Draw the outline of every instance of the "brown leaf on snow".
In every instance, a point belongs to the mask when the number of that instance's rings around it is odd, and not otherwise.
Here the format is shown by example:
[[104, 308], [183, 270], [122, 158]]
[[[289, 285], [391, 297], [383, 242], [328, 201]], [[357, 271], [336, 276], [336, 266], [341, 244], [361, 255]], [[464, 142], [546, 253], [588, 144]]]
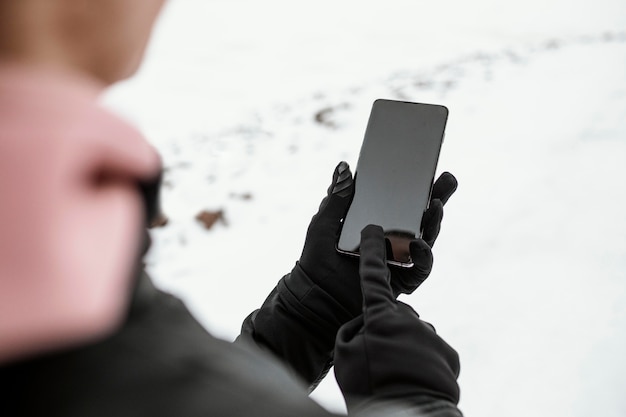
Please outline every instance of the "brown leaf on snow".
[[202, 211], [196, 215], [196, 220], [203, 224], [204, 227], [209, 231], [218, 221], [225, 225], [227, 225], [223, 210], [220, 209], [215, 211], [207, 210]]

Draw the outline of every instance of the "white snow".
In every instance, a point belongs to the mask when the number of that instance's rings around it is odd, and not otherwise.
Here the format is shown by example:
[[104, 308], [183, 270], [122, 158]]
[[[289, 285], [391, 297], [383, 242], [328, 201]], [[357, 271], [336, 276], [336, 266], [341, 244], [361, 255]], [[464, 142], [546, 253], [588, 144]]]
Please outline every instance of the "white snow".
[[[308, 223], [324, 195], [336, 163], [343, 159], [355, 165], [371, 104], [376, 97], [445, 104], [451, 112], [439, 169], [455, 173], [461, 185], [447, 206], [443, 229], [434, 250], [436, 266], [430, 278], [416, 293], [402, 299], [415, 307], [461, 355], [461, 409], [469, 416], [626, 416], [626, 172], [626, 2], [609, 0], [498, 2], [494, 0], [429, 2], [417, 0], [295, 2], [284, 0], [171, 0], [159, 23], [143, 69], [136, 77], [110, 90], [104, 101], [141, 127], [163, 155], [167, 170], [162, 202], [171, 222], [155, 232], [148, 266], [158, 285], [182, 297], [204, 325], [214, 334], [233, 340], [245, 315], [259, 306], [279, 278], [290, 270], [300, 253]], [[312, 396], [331, 410], [345, 409], [332, 373]], [[193, 218], [201, 209], [223, 209], [227, 222], [207, 231]], [[315, 122], [314, 115], [325, 108], [332, 127]]]

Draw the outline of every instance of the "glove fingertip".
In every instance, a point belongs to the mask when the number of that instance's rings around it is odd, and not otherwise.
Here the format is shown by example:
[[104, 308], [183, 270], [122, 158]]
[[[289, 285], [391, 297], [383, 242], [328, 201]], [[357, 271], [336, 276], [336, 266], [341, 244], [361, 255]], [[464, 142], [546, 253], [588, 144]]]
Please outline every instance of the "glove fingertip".
[[352, 193], [352, 187], [354, 182], [352, 173], [349, 166], [347, 162], [341, 161], [337, 166], [334, 172], [333, 177], [333, 181], [328, 191], [328, 195], [337, 195], [340, 197], [349, 197]]
[[442, 173], [435, 183], [433, 187], [432, 197], [434, 198], [440, 199], [443, 204], [445, 205], [450, 197], [454, 194], [458, 186], [458, 182], [455, 176], [449, 172], [445, 171], [447, 172]]
[[312, 220], [310, 227], [314, 227], [319, 221], [329, 220], [338, 226], [341, 219], [345, 214], [349, 205], [354, 188], [354, 180], [348, 164], [344, 161], [341, 161], [334, 170], [332, 182], [327, 190], [327, 194], [321, 202], [318, 211]]

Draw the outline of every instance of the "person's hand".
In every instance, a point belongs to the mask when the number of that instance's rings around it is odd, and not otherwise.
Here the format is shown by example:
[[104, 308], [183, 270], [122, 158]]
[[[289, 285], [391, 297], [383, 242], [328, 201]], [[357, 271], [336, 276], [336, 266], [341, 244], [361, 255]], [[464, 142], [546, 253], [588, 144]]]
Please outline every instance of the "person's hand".
[[[332, 182], [318, 212], [311, 221], [300, 260], [289, 274], [282, 278], [260, 308], [243, 322], [241, 340], [253, 340], [256, 344], [267, 348], [287, 363], [313, 388], [324, 376], [331, 366], [336, 334], [340, 326], [362, 313], [362, 300], [358, 258], [337, 253], [336, 246], [342, 222], [352, 198], [354, 187], [353, 178], [347, 163], [341, 162], [334, 171]], [[394, 295], [412, 292], [424, 281], [430, 272], [433, 260], [431, 248], [439, 232], [443, 211], [443, 205], [456, 189], [456, 180], [450, 173], [444, 173], [435, 183], [429, 208], [423, 217], [423, 239], [415, 239], [410, 246], [411, 254], [414, 264], [413, 268], [391, 267], [391, 277]]]
[[373, 402], [397, 401], [419, 404], [430, 399], [438, 399], [457, 404], [459, 400], [459, 389], [456, 381], [460, 367], [457, 352], [438, 336], [431, 325], [422, 321], [411, 307], [396, 300], [390, 284], [390, 271], [386, 263], [385, 240], [382, 228], [370, 225], [363, 229], [361, 239], [360, 274], [363, 299], [362, 315], [342, 326], [337, 336], [334, 359], [336, 379], [344, 395], [349, 411]]
[[48, 349], [101, 335], [122, 317], [130, 288], [130, 281], [140, 248], [141, 230], [145, 224], [144, 211], [138, 184], [157, 175], [160, 169], [160, 161], [156, 151], [131, 129], [112, 122], [103, 125], [105, 135], [94, 132], [103, 120], [90, 120], [90, 112], [81, 123], [75, 123], [66, 131], [42, 130], [38, 126], [17, 135], [19, 141], [9, 137], [0, 137], [0, 189], [3, 196], [0, 219], [0, 306], [0, 338], [11, 341], [0, 348], [0, 360], [13, 354], [25, 354], [32, 350]]
[[[313, 218], [310, 224], [301, 258], [291, 275], [302, 273], [334, 298], [354, 317], [361, 313], [361, 303], [360, 282], [358, 270], [358, 259], [337, 253], [336, 246], [341, 228], [343, 218], [347, 212], [354, 190], [354, 183], [348, 164], [342, 161], [335, 170], [327, 195], [321, 204], [318, 212]], [[429, 208], [424, 215], [422, 224], [423, 234], [421, 239], [417, 238], [410, 243], [411, 258], [414, 264], [411, 268], [391, 266], [391, 284], [395, 295], [412, 293], [430, 274], [433, 262], [431, 249], [439, 233], [443, 214], [443, 207], [457, 188], [457, 181], [452, 174], [444, 172], [434, 184]]]

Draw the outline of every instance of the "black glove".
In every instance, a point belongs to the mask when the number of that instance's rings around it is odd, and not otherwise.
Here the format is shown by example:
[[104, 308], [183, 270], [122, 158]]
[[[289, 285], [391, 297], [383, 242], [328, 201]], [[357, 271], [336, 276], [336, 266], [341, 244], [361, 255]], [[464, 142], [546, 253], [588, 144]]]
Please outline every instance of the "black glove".
[[[311, 221], [300, 260], [289, 274], [283, 277], [261, 307], [244, 321], [241, 334], [251, 336], [255, 342], [267, 347], [290, 365], [313, 387], [325, 374], [331, 366], [336, 333], [341, 325], [362, 313], [362, 300], [359, 273], [359, 259], [337, 253], [336, 246], [343, 218], [352, 199], [354, 188], [353, 178], [347, 163], [341, 162], [335, 169], [332, 182], [318, 212]], [[456, 189], [456, 180], [452, 174], [444, 173], [434, 184], [430, 207], [423, 217], [423, 239], [415, 239], [410, 246], [411, 256], [414, 263], [412, 268], [393, 267], [391, 275], [394, 294], [413, 292], [426, 278], [431, 271], [433, 259], [430, 248], [438, 235], [443, 214], [443, 205]]]
[[[347, 212], [354, 189], [352, 176], [347, 163], [341, 162], [335, 170], [332, 183], [328, 190], [327, 196], [322, 202], [318, 212], [313, 218], [309, 226], [303, 251], [299, 262], [291, 273], [292, 280], [301, 278], [293, 275], [304, 274], [336, 300], [354, 317], [361, 314], [361, 305], [360, 282], [358, 270], [358, 260], [338, 253], [336, 247], [341, 227], [341, 221]], [[423, 238], [414, 240], [410, 245], [411, 255], [414, 264], [412, 268], [393, 267], [391, 273], [392, 287], [396, 296], [402, 293], [411, 293], [427, 278], [432, 268], [433, 259], [431, 249], [438, 235], [443, 215], [443, 206], [456, 189], [457, 183], [453, 175], [445, 172], [434, 184], [430, 206], [423, 217]]]
[[456, 380], [459, 373], [459, 361], [457, 353], [442, 339], [435, 332], [433, 327], [419, 319], [418, 314], [409, 306], [395, 300], [390, 283], [390, 271], [386, 264], [385, 240], [382, 228], [370, 225], [363, 229], [361, 239], [360, 273], [363, 298], [363, 314], [341, 327], [337, 337], [335, 352], [335, 375], [346, 400], [349, 411], [359, 408], [368, 403], [391, 400], [419, 404], [430, 398], [445, 400], [457, 405], [459, 399], [459, 390]]

